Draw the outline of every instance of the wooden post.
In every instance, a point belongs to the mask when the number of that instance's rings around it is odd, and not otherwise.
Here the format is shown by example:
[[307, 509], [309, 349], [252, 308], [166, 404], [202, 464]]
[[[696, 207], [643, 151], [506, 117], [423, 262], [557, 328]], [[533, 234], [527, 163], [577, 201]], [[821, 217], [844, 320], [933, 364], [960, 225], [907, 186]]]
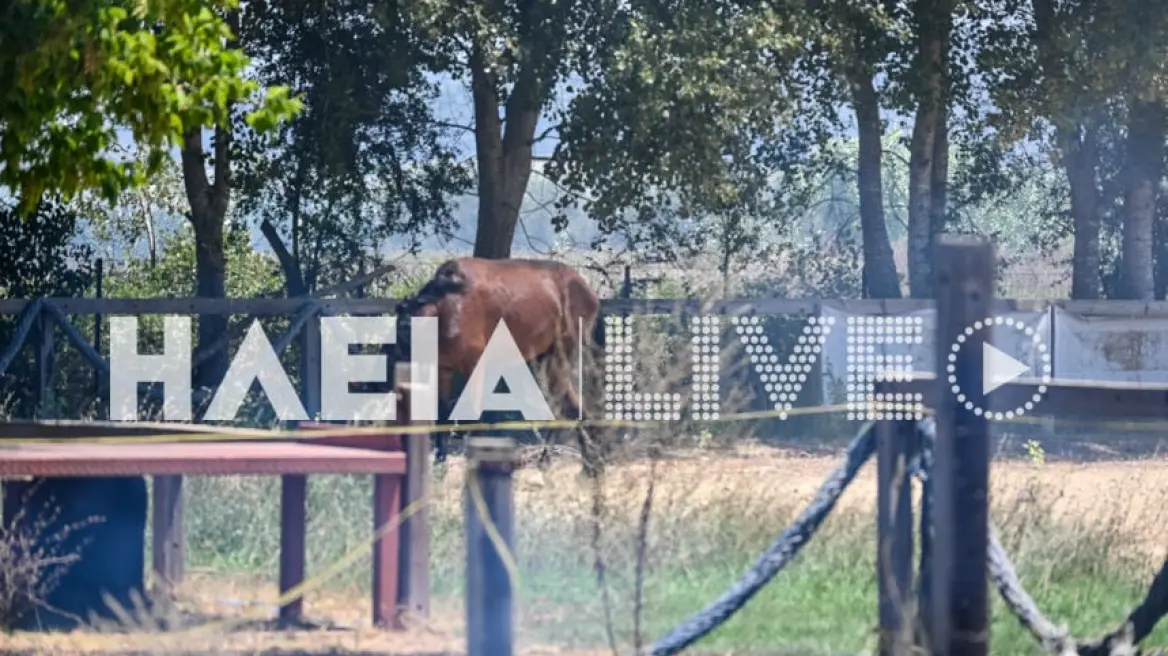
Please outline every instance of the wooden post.
[[[880, 630], [880, 655], [890, 656], [908, 653], [913, 643], [913, 626], [910, 600], [912, 595], [913, 521], [911, 498], [911, 480], [907, 473], [908, 461], [915, 453], [915, 434], [913, 421], [894, 420], [889, 414], [884, 414], [882, 419], [875, 424], [878, 432], [877, 475], [878, 532], [877, 558]], [[878, 419], [887, 410], [877, 410]], [[877, 399], [885, 398], [878, 394]]]
[[[419, 617], [428, 618], [430, 613], [429, 540], [428, 506], [425, 500], [429, 493], [428, 477], [430, 434], [423, 433], [403, 435], [407, 457], [407, 474], [401, 501], [402, 510], [418, 502], [422, 504], [412, 515], [404, 520], [401, 527], [398, 605]], [[412, 381], [410, 375], [411, 363], [395, 364], [395, 387], [398, 394], [397, 415], [399, 423], [406, 425], [425, 425], [433, 422], [413, 421], [410, 413], [409, 393], [404, 384], [431, 384], [431, 381]]]
[[56, 418], [53, 369], [54, 365], [55, 331], [56, 325], [54, 320], [48, 312], [42, 311], [37, 318], [37, 332], [39, 337], [36, 355], [37, 371], [37, 385], [36, 416], [41, 419], [50, 418]]
[[[306, 546], [305, 542], [307, 518], [306, 506], [307, 496], [307, 477], [303, 475], [282, 475], [281, 480], [281, 507], [279, 573], [279, 593], [283, 595], [304, 581], [306, 554]], [[281, 623], [288, 624], [298, 623], [302, 618], [303, 606], [303, 597], [299, 596], [279, 607], [279, 619]]]
[[[96, 415], [100, 418], [106, 417], [107, 413], [101, 398], [102, 376], [100, 370], [95, 367], [94, 371], [93, 390]], [[93, 347], [96, 352], [101, 353], [102, 345], [103, 314], [97, 312], [94, 316]], [[95, 297], [100, 300], [103, 296], [104, 261], [101, 257], [96, 262], [96, 282]]]
[[304, 324], [301, 335], [301, 364], [300, 368], [302, 401], [310, 422], [318, 421], [321, 408], [321, 395], [320, 391], [321, 375], [320, 313], [308, 318]]
[[[282, 475], [281, 480], [281, 507], [279, 573], [279, 582], [281, 596], [304, 581], [306, 557], [307, 495], [308, 478], [303, 475]], [[308, 317], [302, 329], [301, 371], [301, 398], [311, 422], [315, 421], [320, 411], [320, 354], [319, 317]], [[279, 619], [281, 623], [292, 624], [302, 621], [303, 597], [298, 597], [280, 606]], [[311, 426], [327, 428], [327, 424]]]
[[[932, 506], [935, 502], [934, 484], [931, 471], [921, 483], [921, 509], [918, 527], [918, 533], [920, 540], [919, 572], [917, 603], [917, 632], [914, 643], [921, 653], [926, 652], [929, 646], [932, 633], [930, 626], [930, 615], [932, 607], [933, 536], [934, 516]], [[918, 434], [918, 449], [922, 445]]]
[[152, 476], [152, 483], [152, 557], [154, 576], [158, 586], [157, 594], [170, 595], [174, 586], [182, 581], [185, 573], [185, 543], [183, 525], [183, 476]]
[[[983, 392], [983, 345], [992, 334], [992, 326], [976, 324], [989, 317], [994, 294], [995, 253], [992, 245], [983, 239], [942, 235], [934, 255], [935, 287], [937, 307], [936, 359], [937, 374], [935, 463], [932, 475], [935, 503], [931, 619], [932, 653], [953, 656], [985, 656], [989, 650], [989, 622], [987, 564], [988, 542], [988, 492], [990, 455], [986, 396]], [[951, 389], [956, 384], [962, 396]]]
[[[403, 628], [396, 610], [398, 593], [400, 553], [400, 524], [377, 538], [373, 546], [372, 579], [373, 603], [373, 626], [378, 627]], [[376, 474], [374, 478], [373, 517], [374, 531], [380, 531], [399, 516], [403, 478], [398, 475]]]
[[[470, 468], [464, 494], [467, 556], [467, 656], [509, 656], [513, 653], [512, 608], [512, 588], [508, 571], [486, 527], [492, 524], [509, 556], [513, 553], [513, 505], [512, 472], [516, 464], [515, 440], [508, 438], [489, 438], [477, 437], [468, 439], [468, 453]], [[481, 517], [479, 503], [485, 506], [488, 517]]]

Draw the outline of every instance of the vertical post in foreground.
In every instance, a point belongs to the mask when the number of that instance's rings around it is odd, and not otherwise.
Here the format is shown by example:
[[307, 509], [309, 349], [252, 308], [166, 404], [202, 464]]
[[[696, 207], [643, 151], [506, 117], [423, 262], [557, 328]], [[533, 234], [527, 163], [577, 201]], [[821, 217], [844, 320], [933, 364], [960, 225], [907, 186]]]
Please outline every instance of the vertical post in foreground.
[[[912, 591], [913, 519], [911, 497], [911, 480], [908, 474], [908, 463], [915, 451], [914, 422], [895, 418], [895, 409], [877, 410], [877, 493], [878, 515], [877, 566], [879, 601], [880, 635], [880, 656], [891, 656], [908, 653], [913, 645], [911, 605]], [[877, 382], [877, 401], [884, 401], [892, 396], [878, 393], [882, 386]]]
[[373, 519], [374, 529], [379, 535], [373, 546], [372, 580], [373, 604], [373, 623], [375, 627], [402, 628], [401, 619], [397, 611], [399, 564], [400, 525], [385, 531], [387, 526], [395, 523], [399, 516], [403, 477], [395, 474], [374, 474]]
[[512, 587], [507, 565], [513, 552], [513, 508], [512, 473], [516, 464], [515, 441], [509, 438], [469, 438], [468, 455], [471, 465], [464, 491], [467, 555], [467, 656], [510, 656], [513, 652], [512, 617]]
[[992, 324], [987, 325], [994, 293], [995, 254], [992, 244], [981, 238], [942, 236], [933, 255], [937, 309], [936, 360], [937, 377], [935, 462], [931, 478], [935, 500], [931, 619], [932, 653], [953, 656], [984, 656], [989, 653], [989, 608], [987, 571], [988, 529], [989, 440], [986, 395], [983, 391], [984, 370], [983, 349], [992, 334]]
[[185, 572], [185, 540], [183, 523], [184, 511], [183, 486], [183, 476], [152, 476], [152, 524], [153, 528], [152, 553], [152, 566], [157, 588], [156, 593], [162, 595], [170, 595], [176, 585], [183, 581]]
[[[401, 542], [398, 605], [421, 618], [429, 617], [430, 603], [429, 561], [428, 486], [429, 456], [431, 434], [426, 433], [403, 435], [407, 457], [407, 474], [401, 501], [403, 511], [411, 505], [422, 504], [401, 525]], [[426, 372], [426, 380], [414, 380], [410, 375], [412, 363], [397, 363], [394, 381], [397, 393], [397, 420], [404, 425], [425, 425], [433, 422], [412, 419], [410, 412], [410, 393], [414, 386], [436, 384], [436, 368]]]
[[[279, 585], [280, 594], [283, 595], [302, 583], [305, 576], [307, 511], [307, 476], [299, 474], [281, 476], [281, 513], [280, 530]], [[279, 619], [281, 623], [292, 624], [302, 621], [303, 595], [282, 604], [279, 609]]]

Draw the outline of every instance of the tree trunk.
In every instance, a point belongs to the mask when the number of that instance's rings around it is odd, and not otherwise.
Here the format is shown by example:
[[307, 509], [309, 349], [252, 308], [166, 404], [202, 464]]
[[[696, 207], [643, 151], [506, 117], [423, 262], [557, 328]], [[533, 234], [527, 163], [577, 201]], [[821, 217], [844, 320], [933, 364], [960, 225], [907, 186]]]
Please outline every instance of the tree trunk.
[[[216, 127], [213, 134], [213, 182], [208, 179], [202, 137], [202, 128], [195, 128], [185, 133], [181, 156], [183, 179], [190, 210], [189, 216], [195, 236], [196, 264], [196, 296], [204, 298], [226, 298], [226, 272], [227, 264], [224, 246], [224, 226], [230, 199], [231, 177], [230, 155], [231, 145], [231, 130], [229, 125]], [[227, 349], [219, 349], [193, 372], [192, 382], [195, 390], [202, 388], [215, 390], [225, 374], [229, 364]], [[227, 331], [228, 319], [227, 315], [201, 315], [198, 320], [196, 351], [210, 347]], [[235, 37], [240, 33], [240, 11], [233, 11], [228, 14], [227, 23]], [[236, 47], [237, 41], [233, 37], [227, 47]], [[196, 416], [201, 417], [203, 408], [196, 406]]]
[[1153, 249], [1153, 232], [1164, 149], [1165, 128], [1164, 108], [1157, 103], [1134, 101], [1130, 104], [1124, 177], [1124, 220], [1122, 246], [1122, 267], [1120, 279], [1120, 297], [1132, 300], [1154, 300]]
[[[196, 258], [196, 296], [204, 298], [224, 298], [226, 294], [226, 257], [224, 247], [224, 222], [228, 206], [230, 187], [229, 130], [219, 128], [215, 130], [214, 183], [209, 182], [204, 164], [204, 153], [201, 127], [186, 133], [181, 153], [184, 182], [191, 210], [189, 216], [194, 231]], [[226, 372], [229, 361], [226, 349], [220, 349], [193, 372], [193, 383], [196, 390], [200, 388], [215, 389]], [[201, 315], [198, 319], [197, 350], [208, 347], [227, 331], [227, 315]]]
[[884, 214], [882, 181], [882, 129], [879, 114], [879, 102], [871, 75], [865, 73], [854, 76], [852, 83], [854, 108], [857, 116], [859, 145], [857, 180], [859, 196], [859, 207], [863, 244], [863, 264], [864, 296], [870, 298], [901, 298], [900, 284]]
[[[1086, 99], [1086, 104], [1076, 102], [1070, 112], [1077, 119], [1070, 122], [1056, 121], [1056, 139], [1071, 193], [1071, 208], [1074, 239], [1071, 298], [1078, 300], [1099, 300], [1102, 291], [1100, 245], [1099, 241], [1101, 204], [1097, 180], [1099, 157], [1098, 127], [1100, 123], [1097, 114]], [[1059, 29], [1053, 0], [1033, 0], [1034, 27], [1033, 41], [1038, 50], [1039, 61], [1043, 75], [1053, 88], [1066, 88], [1070, 84], [1063, 63], [1067, 57], [1057, 36]]]
[[[222, 219], [217, 220], [209, 216], [202, 229], [197, 231], [195, 248], [196, 262], [196, 296], [202, 298], [225, 298], [227, 266], [224, 245], [224, 225]], [[215, 389], [225, 374], [229, 363], [227, 348], [220, 350], [193, 373], [193, 380], [197, 388]], [[214, 343], [227, 332], [229, 318], [225, 315], [214, 314], [199, 316], [196, 350]]]
[[506, 104], [505, 117], [501, 120], [499, 116], [500, 105], [495, 76], [487, 71], [481, 52], [477, 46], [471, 58], [473, 102], [474, 106], [479, 205], [474, 254], [477, 258], [504, 259], [509, 258], [520, 211], [531, 173], [534, 137], [543, 91], [530, 63], [523, 66]]
[[[945, 175], [948, 169], [935, 172], [938, 150], [947, 153], [947, 144], [937, 145], [938, 134], [945, 129], [945, 109], [947, 102], [947, 58], [952, 9], [949, 0], [917, 0], [918, 43], [916, 110], [910, 149], [908, 250], [910, 293], [912, 297], [925, 298], [932, 294], [931, 248], [934, 232], [934, 180]], [[943, 195], [939, 207], [944, 208]]]
[[932, 238], [944, 232], [947, 226], [947, 199], [949, 163], [948, 108], [944, 103], [937, 113], [937, 125], [935, 137], [933, 143], [933, 152], [930, 185], [930, 233]]
[[1081, 128], [1082, 137], [1060, 130], [1060, 148], [1071, 195], [1071, 208], [1074, 239], [1071, 298], [1077, 300], [1095, 300], [1100, 298], [1102, 289], [1100, 274], [1100, 207], [1097, 179], [1098, 147], [1096, 126], [1090, 122]]
[[287, 296], [291, 298], [307, 295], [308, 291], [298, 258], [288, 250], [274, 225], [265, 218], [260, 224], [261, 232], [269, 243], [279, 262], [284, 276]]

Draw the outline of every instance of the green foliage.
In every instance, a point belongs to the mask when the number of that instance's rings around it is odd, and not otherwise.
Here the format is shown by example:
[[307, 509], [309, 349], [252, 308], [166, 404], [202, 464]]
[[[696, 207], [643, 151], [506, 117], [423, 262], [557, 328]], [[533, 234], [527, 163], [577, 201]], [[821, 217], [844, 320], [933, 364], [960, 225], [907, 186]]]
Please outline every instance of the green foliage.
[[[226, 123], [232, 103], [251, 101], [255, 105], [246, 115], [247, 124], [265, 133], [300, 107], [286, 88], [272, 87], [262, 93], [259, 85], [242, 77], [249, 60], [240, 51], [227, 45], [232, 36], [224, 14], [237, 9], [234, 0], [87, 0], [79, 3], [60, 0], [14, 0], [6, 5], [0, 27], [0, 116], [4, 122], [0, 138], [0, 181], [20, 197], [20, 210], [31, 211], [43, 193], [61, 192], [66, 200], [85, 189], [99, 190], [104, 198], [114, 200], [122, 190], [143, 183], [166, 155], [165, 147], [177, 144], [188, 129]], [[148, 166], [115, 159], [116, 127], [128, 128], [136, 142], [149, 149]]]
[[[115, 202], [108, 201], [93, 191], [85, 191], [78, 195], [71, 204], [84, 220], [86, 236], [96, 244], [96, 254], [112, 264], [123, 263], [138, 257], [152, 264], [159, 259], [163, 241], [185, 222], [189, 205], [178, 164], [172, 157], [163, 158], [158, 170], [141, 186], [125, 190]], [[143, 162], [147, 155], [139, 149], [137, 161]]]
[[[6, 203], [0, 206], [0, 243], [5, 244], [5, 256], [0, 259], [0, 294], [7, 298], [66, 297], [80, 295], [91, 283], [91, 249], [75, 240], [78, 218], [67, 205], [56, 200], [44, 200], [33, 208], [28, 220], [24, 222], [14, 204]], [[34, 347], [36, 331], [35, 325], [20, 354], [9, 367], [0, 381], [0, 391], [6, 411], [18, 416], [31, 417], [35, 410], [36, 361]], [[0, 316], [0, 344], [8, 345], [14, 337], [19, 319], [17, 315]]]
[[436, 234], [449, 237], [453, 225], [450, 199], [470, 187], [469, 171], [456, 163], [446, 130], [437, 126], [430, 107], [438, 95], [436, 82], [424, 75], [439, 65], [423, 47], [416, 29], [392, 5], [380, 5], [369, 15], [365, 3], [352, 1], [274, 0], [251, 8], [241, 36], [244, 49], [258, 61], [257, 76], [265, 85], [294, 85], [304, 100], [304, 111], [282, 126], [274, 144], [254, 134], [238, 144], [240, 211], [281, 226], [311, 288], [340, 282], [358, 274], [359, 264], [371, 251], [406, 236], [416, 245], [419, 237]]
[[[111, 272], [106, 284], [107, 296], [129, 298], [183, 297], [194, 295], [196, 280], [193, 230], [186, 222], [177, 226], [173, 233], [165, 236], [160, 245], [161, 256], [155, 266], [146, 259], [138, 257], [129, 259], [121, 269]], [[248, 231], [238, 224], [228, 225], [225, 237], [225, 252], [229, 263], [227, 279], [227, 298], [246, 298], [279, 295], [283, 289], [277, 263], [271, 255], [256, 252], [251, 243]]]
[[[795, 116], [800, 82], [786, 71], [802, 49], [797, 13], [769, 7], [742, 8], [728, 2], [705, 5], [682, 4], [668, 12], [656, 5], [635, 3], [620, 14], [613, 37], [586, 70], [585, 85], [565, 110], [554, 157], [547, 170], [548, 176], [584, 199], [583, 208], [599, 222], [602, 235], [618, 233], [638, 248], [665, 241], [704, 240], [701, 216], [727, 216], [737, 209], [774, 215], [782, 205], [783, 195], [775, 192], [770, 176], [778, 160], [791, 159], [806, 151], [789, 147], [804, 135]], [[566, 198], [561, 207], [576, 199]]]

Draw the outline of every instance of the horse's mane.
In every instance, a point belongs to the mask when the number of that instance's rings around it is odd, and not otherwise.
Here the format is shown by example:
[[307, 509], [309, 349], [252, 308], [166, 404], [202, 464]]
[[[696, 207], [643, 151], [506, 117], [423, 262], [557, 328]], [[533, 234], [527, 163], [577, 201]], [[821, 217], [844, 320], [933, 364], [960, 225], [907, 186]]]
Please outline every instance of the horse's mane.
[[448, 294], [464, 291], [467, 285], [466, 280], [454, 262], [448, 262], [439, 267], [435, 274], [418, 292], [402, 299], [395, 307], [395, 314], [400, 317], [404, 315], [411, 316], [418, 310], [427, 305], [440, 300]]
[[397, 335], [396, 350], [399, 359], [404, 359], [404, 355], [408, 350], [410, 335], [410, 323], [409, 318], [422, 308], [443, 298], [448, 294], [462, 292], [467, 288], [466, 278], [459, 269], [456, 262], [450, 261], [440, 266], [433, 276], [419, 291], [400, 300], [395, 307], [395, 314], [397, 321]]

